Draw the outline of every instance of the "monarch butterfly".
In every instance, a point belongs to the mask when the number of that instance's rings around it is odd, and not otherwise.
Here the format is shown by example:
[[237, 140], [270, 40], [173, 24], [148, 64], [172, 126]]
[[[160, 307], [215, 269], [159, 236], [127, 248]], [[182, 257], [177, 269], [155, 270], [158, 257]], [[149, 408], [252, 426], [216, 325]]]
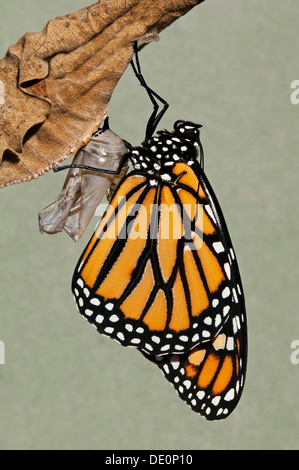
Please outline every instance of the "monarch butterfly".
[[237, 261], [221, 209], [203, 169], [203, 152], [199, 136], [201, 125], [181, 120], [175, 122], [173, 131], [161, 131], [151, 136], [168, 105], [162, 100], [164, 107], [158, 115], [155, 98], [161, 98], [148, 87], [142, 76], [135, 47], [137, 67], [133, 66], [135, 73], [154, 103], [154, 110], [147, 127], [146, 138], [141, 146], [130, 149], [127, 155], [134, 168], [122, 179], [101, 221], [79, 260], [73, 275], [72, 289], [79, 312], [103, 334], [116, 340], [123, 345], [135, 347], [148, 359], [159, 367], [184, 401], [195, 411], [209, 420], [224, 419], [232, 412], [239, 400], [244, 386], [247, 357], [247, 333], [244, 297]]
[[[128, 165], [122, 167], [121, 173], [115, 175], [102, 172], [101, 176], [97, 173], [86, 168], [87, 164], [102, 170], [114, 170], [118, 168], [121, 158], [127, 151], [126, 143], [109, 128], [108, 116], [106, 117], [103, 126], [98, 128], [92, 135], [90, 140], [85, 147], [81, 148], [76, 154], [63, 186], [62, 191], [54, 202], [39, 212], [39, 227], [41, 233], [55, 234], [64, 230], [75, 242], [81, 237], [92, 217], [96, 208], [106, 193], [108, 200], [110, 199], [119, 182], [125, 175], [128, 169]], [[84, 168], [80, 168], [81, 164]]]

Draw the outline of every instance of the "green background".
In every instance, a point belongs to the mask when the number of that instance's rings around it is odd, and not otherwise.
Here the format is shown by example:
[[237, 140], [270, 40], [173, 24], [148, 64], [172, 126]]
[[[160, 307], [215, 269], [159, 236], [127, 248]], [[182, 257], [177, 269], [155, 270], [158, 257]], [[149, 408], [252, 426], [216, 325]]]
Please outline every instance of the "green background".
[[[246, 296], [249, 332], [249, 361], [245, 390], [237, 410], [224, 422], [208, 422], [190, 410], [179, 398], [159, 370], [135, 351], [99, 335], [77, 312], [70, 290], [73, 269], [98, 220], [94, 218], [82, 239], [76, 245], [65, 233], [52, 236], [38, 233], [37, 212], [50, 203], [60, 191], [65, 175], [49, 173], [36, 180], [0, 190], [0, 338], [5, 344], [5, 364], [0, 366], [0, 449], [297, 449], [299, 445], [299, 366], [291, 363], [291, 342], [299, 338], [299, 254], [298, 181], [299, 107], [290, 102], [291, 82], [299, 78], [299, 39], [298, 30], [299, 2], [294, 0], [207, 0], [160, 34], [160, 42], [150, 44], [141, 53], [143, 71], [148, 83], [172, 105], [160, 125], [169, 129], [177, 118], [203, 123], [202, 140], [205, 151], [205, 169], [222, 205], [238, 257]], [[48, 20], [89, 5], [83, 0], [52, 2], [46, 0], [0, 0], [0, 56], [27, 31], [40, 31]], [[151, 106], [129, 67], [114, 93], [109, 113], [112, 129], [135, 145], [142, 140]]]

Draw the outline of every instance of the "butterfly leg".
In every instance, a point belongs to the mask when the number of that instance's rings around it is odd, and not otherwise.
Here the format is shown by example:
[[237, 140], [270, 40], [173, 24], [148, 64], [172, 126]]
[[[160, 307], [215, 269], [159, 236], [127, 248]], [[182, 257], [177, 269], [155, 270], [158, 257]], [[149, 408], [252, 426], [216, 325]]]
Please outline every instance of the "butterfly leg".
[[[136, 64], [135, 66], [133, 59], [131, 62], [131, 65], [135, 74], [141, 85], [145, 88], [148, 95], [153, 105], [154, 109], [147, 123], [145, 140], [149, 140], [152, 136], [155, 130], [159, 123], [169, 106], [169, 105], [166, 101], [150, 88], [148, 86], [144, 78], [142, 73], [138, 55], [138, 51], [137, 41], [134, 42], [134, 48]], [[159, 106], [158, 100], [164, 105], [162, 109], [158, 114]]]
[[[100, 169], [100, 168], [93, 167], [86, 165], [75, 164], [65, 165], [53, 168], [53, 172], [58, 172], [64, 170], [72, 168], [77, 168], [100, 173], [107, 174], [112, 174], [116, 175], [120, 173], [124, 165], [130, 157], [130, 153], [126, 153], [121, 157], [119, 167], [115, 170]], [[127, 144], [126, 141], [125, 144]]]

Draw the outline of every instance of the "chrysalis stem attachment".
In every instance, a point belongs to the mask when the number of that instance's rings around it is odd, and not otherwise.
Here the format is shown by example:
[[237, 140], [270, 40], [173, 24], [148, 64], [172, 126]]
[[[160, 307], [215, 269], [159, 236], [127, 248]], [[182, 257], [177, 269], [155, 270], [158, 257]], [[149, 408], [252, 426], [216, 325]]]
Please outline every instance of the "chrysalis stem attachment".
[[[129, 153], [125, 153], [120, 160], [120, 164], [117, 170], [112, 170], [102, 169], [86, 165], [74, 164], [64, 165], [57, 167], [53, 168], [53, 172], [57, 172], [68, 169], [75, 168], [102, 173], [109, 174], [119, 174], [121, 171], [124, 165], [129, 158], [130, 157]], [[98, 133], [103, 133], [108, 130], [110, 130], [109, 123], [109, 118], [107, 115], [104, 120], [102, 128], [96, 130], [93, 134], [94, 135]], [[134, 147], [127, 141], [122, 139], [127, 149], [130, 150]]]

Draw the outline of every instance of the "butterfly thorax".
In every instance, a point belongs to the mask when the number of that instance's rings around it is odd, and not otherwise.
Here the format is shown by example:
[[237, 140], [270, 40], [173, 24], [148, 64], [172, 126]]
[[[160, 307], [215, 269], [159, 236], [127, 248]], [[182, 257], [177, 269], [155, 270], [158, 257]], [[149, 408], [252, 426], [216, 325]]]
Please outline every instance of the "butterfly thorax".
[[196, 124], [186, 121], [176, 121], [174, 125], [174, 130], [171, 132], [165, 130], [157, 133], [157, 135], [146, 141], [139, 147], [132, 148], [131, 153], [131, 160], [135, 170], [139, 173], [145, 173], [149, 178], [149, 185], [156, 186], [161, 182], [170, 182], [178, 177], [172, 171], [173, 167], [179, 162], [183, 162], [190, 166], [194, 165], [195, 161], [197, 161], [200, 142], [199, 137], [199, 129], [201, 125]]

